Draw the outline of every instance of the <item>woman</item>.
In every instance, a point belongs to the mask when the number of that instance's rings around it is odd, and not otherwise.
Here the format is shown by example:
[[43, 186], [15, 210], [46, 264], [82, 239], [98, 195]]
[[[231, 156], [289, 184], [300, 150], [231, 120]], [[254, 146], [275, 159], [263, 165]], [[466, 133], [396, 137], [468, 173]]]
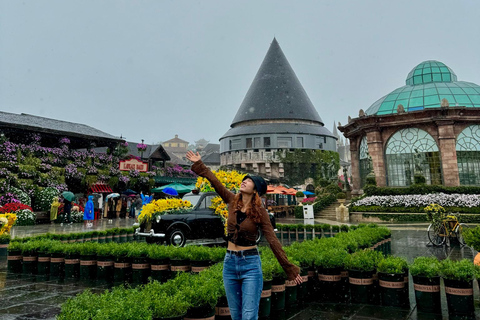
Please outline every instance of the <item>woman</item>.
[[282, 248], [280, 243], [276, 237], [267, 212], [263, 207], [261, 201], [261, 195], [266, 193], [267, 186], [265, 181], [262, 177], [246, 175], [243, 180], [238, 194], [234, 194], [227, 189], [203, 163], [199, 154], [189, 151], [186, 155], [187, 159], [193, 162], [192, 169], [195, 173], [209, 180], [216, 191], [228, 206], [228, 219], [227, 223], [228, 241], [227, 253], [225, 257], [223, 275], [225, 289], [232, 320], [246, 320], [257, 319], [259, 306], [263, 284], [263, 278], [259, 253], [256, 244], [258, 226], [262, 231], [278, 261], [285, 271], [289, 280], [294, 280], [298, 284], [302, 284], [302, 279], [299, 273], [299, 268], [289, 262]]

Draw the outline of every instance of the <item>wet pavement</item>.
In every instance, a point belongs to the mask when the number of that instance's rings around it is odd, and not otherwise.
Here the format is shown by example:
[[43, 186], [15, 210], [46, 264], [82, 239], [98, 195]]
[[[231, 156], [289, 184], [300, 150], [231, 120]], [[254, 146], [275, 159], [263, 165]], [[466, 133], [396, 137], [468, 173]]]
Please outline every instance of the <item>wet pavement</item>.
[[[0, 320], [53, 319], [59, 313], [61, 304], [87, 288], [99, 293], [107, 289], [107, 285], [102, 284], [43, 279], [37, 276], [28, 276], [7, 274], [6, 267], [6, 257], [0, 257]], [[338, 319], [449, 319], [447, 309], [445, 294], [442, 294], [442, 315], [430, 315], [417, 312], [415, 305], [415, 300], [412, 280], [410, 278], [410, 309], [389, 308], [380, 306], [334, 303], [310, 302], [301, 310], [291, 310], [284, 314], [274, 316], [270, 319], [309, 320]], [[426, 233], [427, 224], [417, 223], [409, 223], [405, 224], [386, 224], [392, 231], [392, 255], [405, 257], [411, 263], [416, 256], [434, 256], [440, 259], [450, 258], [455, 260], [464, 258], [473, 259], [477, 252], [467, 247], [450, 246], [436, 247], [428, 246], [428, 241]], [[41, 225], [33, 227], [15, 227], [12, 231], [13, 237], [22, 237], [50, 232], [56, 233], [79, 232], [93, 230], [101, 230], [114, 227], [128, 227], [133, 225], [133, 220], [115, 220], [110, 224], [106, 221], [97, 222], [93, 228], [86, 228], [81, 224], [74, 224], [70, 226], [48, 225]], [[475, 282], [474, 293], [476, 309], [476, 317], [470, 319], [480, 319], [480, 304], [478, 287]], [[303, 223], [303, 220], [279, 219], [277, 223]], [[321, 220], [316, 220], [315, 223], [332, 223], [331, 221]]]

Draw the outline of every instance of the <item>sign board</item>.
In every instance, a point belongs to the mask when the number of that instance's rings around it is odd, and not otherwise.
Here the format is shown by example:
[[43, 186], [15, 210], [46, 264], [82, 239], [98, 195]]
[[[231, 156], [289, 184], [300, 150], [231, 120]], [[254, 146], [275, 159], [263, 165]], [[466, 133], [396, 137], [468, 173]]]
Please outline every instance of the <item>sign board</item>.
[[140, 161], [134, 158], [132, 158], [128, 160], [121, 160], [119, 166], [119, 170], [122, 171], [138, 170], [140, 172], [147, 172], [148, 170], [148, 163]]

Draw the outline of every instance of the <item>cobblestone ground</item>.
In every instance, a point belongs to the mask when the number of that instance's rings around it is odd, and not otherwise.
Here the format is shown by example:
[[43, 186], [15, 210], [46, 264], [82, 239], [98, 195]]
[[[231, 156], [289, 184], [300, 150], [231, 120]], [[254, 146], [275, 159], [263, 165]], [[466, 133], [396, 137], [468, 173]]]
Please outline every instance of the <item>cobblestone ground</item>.
[[[21, 319], [54, 319], [59, 312], [62, 303], [87, 288], [99, 293], [107, 289], [107, 285], [94, 283], [71, 282], [43, 279], [39, 277], [7, 274], [6, 267], [6, 257], [0, 257], [0, 320]], [[270, 317], [274, 320], [280, 319], [301, 320], [347, 319], [448, 319], [445, 296], [442, 297], [442, 315], [430, 315], [417, 312], [416, 308], [412, 281], [410, 280], [410, 309], [389, 308], [378, 306], [335, 303], [324, 303], [320, 301], [310, 302], [301, 310], [293, 310]], [[392, 230], [392, 254], [405, 257], [410, 263], [416, 256], [435, 256], [442, 260], [446, 258], [457, 259], [466, 258], [472, 260], [476, 253], [468, 247], [447, 246], [438, 248], [429, 246], [426, 234], [426, 224], [387, 224]], [[62, 233], [87, 231], [82, 224], [75, 224], [71, 226], [47, 225], [41, 225], [33, 227], [16, 227], [12, 232], [14, 236], [21, 237], [49, 232], [54, 233]], [[133, 221], [125, 220], [118, 220], [109, 225], [106, 221], [100, 221], [94, 226], [94, 230], [101, 230], [113, 227], [125, 227], [133, 225]], [[475, 283], [474, 291], [477, 316], [472, 319], [480, 319], [480, 307], [478, 287]], [[280, 219], [278, 223], [303, 223], [303, 220], [296, 220]], [[330, 221], [316, 220], [316, 223], [333, 223]]]

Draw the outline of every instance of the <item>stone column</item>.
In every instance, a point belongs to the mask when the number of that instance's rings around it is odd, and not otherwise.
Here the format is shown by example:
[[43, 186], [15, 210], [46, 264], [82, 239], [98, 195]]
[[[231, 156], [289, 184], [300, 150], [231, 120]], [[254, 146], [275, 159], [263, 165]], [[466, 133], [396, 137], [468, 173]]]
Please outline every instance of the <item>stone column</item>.
[[460, 186], [457, 158], [456, 151], [456, 142], [454, 129], [454, 125], [453, 121], [437, 121], [438, 133], [438, 138], [441, 161], [442, 167], [443, 181], [445, 186]]
[[360, 185], [361, 181], [360, 176], [360, 170], [358, 144], [358, 137], [356, 138], [350, 138], [350, 147], [351, 161], [352, 183], [352, 194], [353, 196], [357, 196], [361, 194], [361, 190]]
[[373, 169], [375, 174], [376, 182], [377, 186], [382, 187], [386, 186], [386, 169], [385, 167], [383, 141], [380, 131], [375, 129], [371, 131], [367, 131], [367, 135], [368, 151], [372, 159], [373, 165]]

